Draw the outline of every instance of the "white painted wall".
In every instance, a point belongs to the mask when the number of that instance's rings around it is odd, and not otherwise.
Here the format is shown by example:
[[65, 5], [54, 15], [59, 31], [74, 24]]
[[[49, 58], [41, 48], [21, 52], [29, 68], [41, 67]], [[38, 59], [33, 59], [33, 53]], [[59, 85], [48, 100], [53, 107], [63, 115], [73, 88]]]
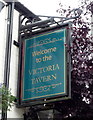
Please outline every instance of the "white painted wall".
[[[14, 18], [13, 25], [13, 35], [12, 42], [11, 57], [10, 72], [9, 88], [11, 89], [12, 94], [16, 96], [17, 94], [17, 87], [18, 71], [18, 59], [19, 49], [14, 45], [13, 44], [13, 40], [19, 41], [18, 40], [18, 20], [19, 14], [15, 9], [14, 11], [14, 16], [13, 20]], [[7, 16], [7, 10], [5, 6], [2, 11], [0, 13], [0, 83], [3, 83], [4, 79], [4, 71], [5, 55], [6, 39], [6, 28], [7, 18], [6, 20]], [[12, 107], [11, 111], [8, 111], [7, 114], [8, 118], [23, 118], [24, 109], [16, 108], [16, 106]]]
[[[5, 28], [5, 21], [4, 23], [5, 19], [5, 9], [1, 11], [0, 14], [0, 83], [3, 83], [4, 71], [4, 64], [5, 50], [5, 38], [4, 34]], [[1, 115], [2, 111], [0, 109], [0, 118], [1, 120]], [[0, 100], [0, 105], [1, 103], [1, 98]], [[3, 22], [2, 23], [2, 21], [3, 21]]]
[[6, 29], [5, 24], [6, 13], [6, 9], [4, 8], [0, 13], [0, 83], [3, 83], [4, 71], [4, 65], [5, 51], [6, 42], [5, 39], [5, 33]]
[[[19, 17], [19, 13], [18, 12], [14, 10], [14, 14], [13, 29], [13, 35], [12, 42], [11, 57], [10, 72], [9, 89], [10, 87], [12, 91], [12, 94], [16, 96], [17, 94], [17, 87], [18, 73], [18, 62], [19, 48], [14, 45], [13, 44], [13, 40], [18, 41], [18, 29]], [[15, 105], [12, 109], [12, 111], [8, 112], [8, 118], [22, 118], [23, 117], [24, 109], [16, 108], [16, 107]]]

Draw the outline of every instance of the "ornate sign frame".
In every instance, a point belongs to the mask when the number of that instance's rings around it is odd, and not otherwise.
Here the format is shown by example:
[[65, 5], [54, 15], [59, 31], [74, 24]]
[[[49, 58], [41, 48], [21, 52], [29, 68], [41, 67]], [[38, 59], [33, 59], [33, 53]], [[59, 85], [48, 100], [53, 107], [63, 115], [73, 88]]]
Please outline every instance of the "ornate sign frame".
[[26, 106], [25, 107], [32, 105], [35, 105], [44, 104], [52, 102], [60, 101], [64, 99], [68, 99], [71, 98], [71, 60], [69, 50], [70, 50], [71, 38], [70, 33], [71, 35], [71, 23], [66, 23], [61, 25], [60, 25], [46, 29], [45, 29], [42, 31], [32, 32], [32, 35], [29, 37], [21, 38], [20, 43], [19, 66], [18, 93], [18, 106], [22, 107]]

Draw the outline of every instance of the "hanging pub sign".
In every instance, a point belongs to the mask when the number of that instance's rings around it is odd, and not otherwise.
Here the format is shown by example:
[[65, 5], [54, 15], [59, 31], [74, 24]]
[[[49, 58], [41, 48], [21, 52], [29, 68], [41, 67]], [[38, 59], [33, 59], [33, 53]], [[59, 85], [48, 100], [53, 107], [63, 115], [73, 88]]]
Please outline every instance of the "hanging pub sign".
[[38, 104], [46, 103], [50, 102], [59, 101], [65, 98], [71, 97], [70, 96], [70, 58], [68, 50], [69, 48], [70, 43], [70, 39], [69, 24], [66, 24], [59, 27], [53, 27], [53, 29], [50, 29], [41, 33], [38, 33], [33, 35], [29, 38], [22, 40], [21, 51], [21, 74], [19, 86], [20, 90], [19, 91], [19, 103], [25, 105], [25, 106], [29, 104], [29, 103], [33, 105]]

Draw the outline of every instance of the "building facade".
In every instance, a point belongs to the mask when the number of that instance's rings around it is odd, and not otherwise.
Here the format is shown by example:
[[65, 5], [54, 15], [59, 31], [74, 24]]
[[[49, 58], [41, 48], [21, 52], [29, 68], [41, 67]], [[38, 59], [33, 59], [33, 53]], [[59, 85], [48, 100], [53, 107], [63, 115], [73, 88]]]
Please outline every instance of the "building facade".
[[[18, 41], [18, 35], [19, 19], [19, 15], [20, 13], [16, 10], [14, 8], [13, 15], [13, 25], [12, 36], [11, 51], [10, 69], [9, 80], [9, 89], [11, 89], [12, 95], [17, 96], [17, 88], [18, 72], [18, 62], [19, 52], [19, 48], [13, 44], [14, 40], [17, 41]], [[6, 7], [7, 3], [4, 3], [5, 5], [3, 9], [1, 10], [0, 15], [0, 38], [1, 42], [0, 47], [0, 83], [4, 83], [5, 82], [4, 79], [5, 78], [4, 76], [5, 72], [4, 74], [5, 70], [5, 60], [7, 41], [7, 25], [9, 24], [8, 17], [8, 7], [7, 5]], [[11, 111], [7, 111], [7, 118], [23, 118], [24, 109], [18, 108], [16, 107], [16, 103], [15, 106], [12, 107]], [[3, 1], [1, 0], [1, 2], [5, 2]]]

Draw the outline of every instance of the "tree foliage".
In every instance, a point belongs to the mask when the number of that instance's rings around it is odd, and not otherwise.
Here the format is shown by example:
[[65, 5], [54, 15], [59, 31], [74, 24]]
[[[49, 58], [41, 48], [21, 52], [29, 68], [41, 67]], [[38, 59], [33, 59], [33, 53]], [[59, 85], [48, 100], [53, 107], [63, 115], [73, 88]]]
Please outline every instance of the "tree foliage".
[[66, 9], [64, 9], [64, 7], [60, 2], [59, 5], [60, 6], [59, 9], [57, 11], [59, 14], [67, 18], [68, 18], [79, 15], [77, 16], [79, 17], [73, 20], [72, 21], [72, 27], [70, 28], [68, 28], [72, 30], [72, 43], [70, 51], [71, 57], [72, 70], [71, 71], [71, 83], [72, 81], [71, 88], [71, 93], [72, 95], [70, 100], [63, 101], [55, 106], [62, 112], [63, 119], [64, 118], [71, 118], [76, 117], [77, 119], [82, 118], [87, 118], [85, 119], [92, 118], [93, 118], [93, 36], [91, 32], [91, 27], [93, 26], [91, 20], [93, 12], [93, 2], [92, 2], [89, 0], [81, 0], [81, 3], [79, 7], [80, 8], [75, 11], [74, 9], [72, 10], [70, 6]]
[[14, 100], [15, 102], [16, 97], [12, 95], [11, 90], [9, 88], [5, 87], [6, 86], [2, 84], [1, 86], [0, 84], [0, 109], [4, 110], [3, 111], [3, 112], [7, 110], [10, 111], [12, 106], [14, 105]]

